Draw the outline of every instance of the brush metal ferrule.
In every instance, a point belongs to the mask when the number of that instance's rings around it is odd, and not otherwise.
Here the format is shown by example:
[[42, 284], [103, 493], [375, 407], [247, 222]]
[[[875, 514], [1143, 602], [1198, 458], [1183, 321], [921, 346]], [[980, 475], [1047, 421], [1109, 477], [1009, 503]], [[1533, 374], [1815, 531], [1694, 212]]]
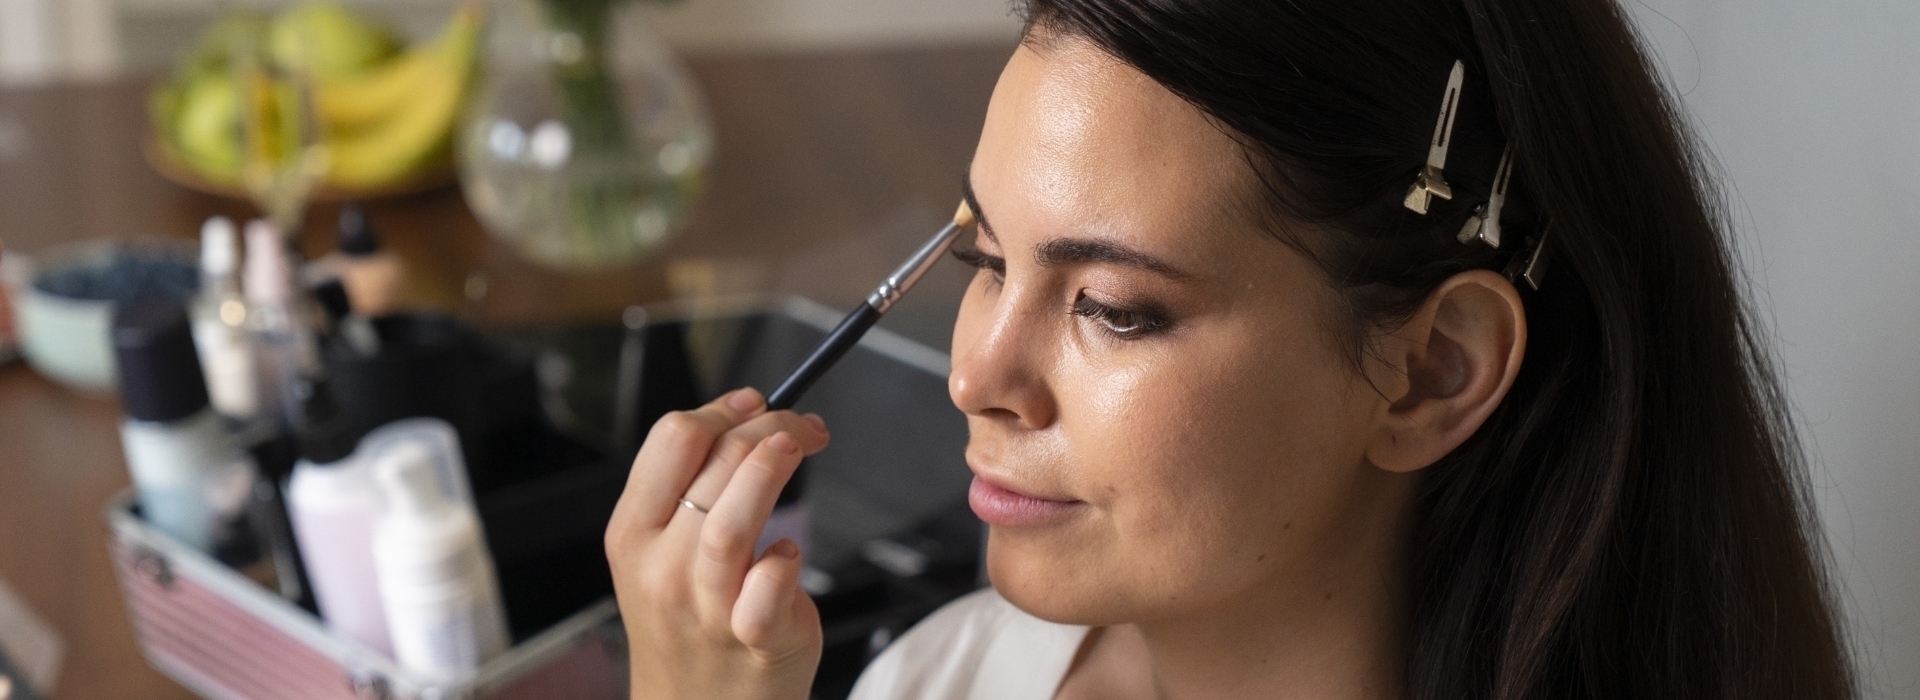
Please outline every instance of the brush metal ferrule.
[[938, 260], [951, 246], [964, 226], [958, 221], [947, 224], [880, 284], [869, 296], [866, 301], [868, 305], [883, 313], [889, 310]]

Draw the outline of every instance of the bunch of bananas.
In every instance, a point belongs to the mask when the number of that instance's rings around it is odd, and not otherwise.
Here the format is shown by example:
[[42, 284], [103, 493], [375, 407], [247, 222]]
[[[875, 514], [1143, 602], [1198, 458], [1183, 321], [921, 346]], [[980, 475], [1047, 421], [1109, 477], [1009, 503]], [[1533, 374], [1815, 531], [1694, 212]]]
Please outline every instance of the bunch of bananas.
[[209, 28], [197, 46], [182, 58], [172, 77], [152, 91], [149, 110], [161, 157], [218, 187], [243, 187], [250, 172], [298, 167], [311, 172], [321, 186], [348, 192], [378, 192], [451, 170], [453, 133], [473, 82], [484, 17], [479, 5], [461, 5], [438, 36], [404, 49], [390, 32], [331, 0], [317, 0], [270, 17], [232, 10]]

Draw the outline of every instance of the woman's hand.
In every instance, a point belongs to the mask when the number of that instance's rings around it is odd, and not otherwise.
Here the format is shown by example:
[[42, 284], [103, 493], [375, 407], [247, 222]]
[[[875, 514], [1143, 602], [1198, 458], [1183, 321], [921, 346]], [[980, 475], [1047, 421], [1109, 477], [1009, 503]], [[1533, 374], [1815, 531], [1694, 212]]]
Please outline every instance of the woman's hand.
[[[629, 642], [633, 698], [740, 700], [799, 700], [807, 697], [822, 650], [822, 633], [817, 609], [798, 584], [801, 564], [796, 543], [782, 539], [756, 560], [754, 547], [779, 494], [803, 457], [825, 448], [829, 436], [819, 416], [765, 411], [764, 398], [751, 388], [732, 392], [697, 410], [670, 413], [655, 424], [638, 455], [604, 538]], [[683, 498], [707, 512], [683, 505]]]

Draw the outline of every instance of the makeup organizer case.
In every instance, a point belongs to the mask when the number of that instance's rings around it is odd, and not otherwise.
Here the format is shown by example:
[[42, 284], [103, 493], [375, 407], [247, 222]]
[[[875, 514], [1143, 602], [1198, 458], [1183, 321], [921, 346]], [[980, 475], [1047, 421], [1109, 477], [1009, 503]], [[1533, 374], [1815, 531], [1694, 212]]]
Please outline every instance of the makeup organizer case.
[[[513, 483], [474, 491], [498, 570], [516, 643], [465, 681], [444, 685], [420, 679], [371, 650], [327, 632], [318, 616], [221, 563], [164, 535], [139, 518], [130, 490], [109, 504], [110, 550], [139, 646], [153, 667], [209, 700], [506, 700], [527, 698], [614, 699], [627, 697], [627, 679], [625, 641], [600, 545], [602, 530], [623, 485], [634, 446], [659, 414], [701, 403], [736, 385], [771, 389], [839, 320], [839, 313], [806, 299], [786, 298], [646, 306], [646, 324], [528, 328], [488, 334], [486, 343], [535, 364], [564, 365], [565, 383], [542, 377], [539, 401], [562, 433], [584, 436], [605, 455]], [[891, 640], [933, 609], [981, 585], [979, 561], [982, 528], [966, 507], [965, 420], [946, 399], [946, 354], [876, 328], [795, 409], [822, 414], [834, 431], [834, 446], [807, 461], [801, 500], [814, 516], [805, 583], [820, 609], [827, 643], [813, 698], [844, 698], [862, 667]]]

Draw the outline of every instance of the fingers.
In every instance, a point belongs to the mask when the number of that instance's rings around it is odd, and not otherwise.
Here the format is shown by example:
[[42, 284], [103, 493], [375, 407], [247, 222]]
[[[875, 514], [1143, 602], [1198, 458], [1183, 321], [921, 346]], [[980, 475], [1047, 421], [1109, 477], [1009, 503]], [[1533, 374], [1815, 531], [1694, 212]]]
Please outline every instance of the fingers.
[[706, 464], [716, 442], [723, 435], [765, 411], [764, 398], [753, 388], [743, 388], [724, 395], [697, 409], [669, 413], [655, 423], [637, 456], [621, 501], [622, 510], [628, 510], [629, 524], [657, 527], [666, 523], [701, 467]]
[[799, 443], [804, 454], [814, 454], [826, 448], [829, 438], [823, 419], [816, 415], [800, 416], [785, 410], [757, 416], [722, 436], [715, 444], [704, 466], [684, 492], [686, 498], [703, 506], [711, 507], [728, 485], [738, 467], [754, 449], [770, 436], [783, 431]]
[[[808, 600], [798, 586], [802, 563], [797, 545], [791, 540], [783, 539], [773, 545], [746, 574], [742, 590], [732, 611], [730, 626], [734, 636], [749, 648], [774, 659], [809, 648], [810, 632], [818, 629]], [[807, 610], [796, 610], [799, 606], [809, 606]]]
[[782, 431], [766, 438], [740, 464], [702, 522], [692, 569], [696, 600], [706, 620], [720, 621], [729, 619], [754, 556], [754, 548], [781, 490], [802, 459], [802, 447], [790, 434]]

